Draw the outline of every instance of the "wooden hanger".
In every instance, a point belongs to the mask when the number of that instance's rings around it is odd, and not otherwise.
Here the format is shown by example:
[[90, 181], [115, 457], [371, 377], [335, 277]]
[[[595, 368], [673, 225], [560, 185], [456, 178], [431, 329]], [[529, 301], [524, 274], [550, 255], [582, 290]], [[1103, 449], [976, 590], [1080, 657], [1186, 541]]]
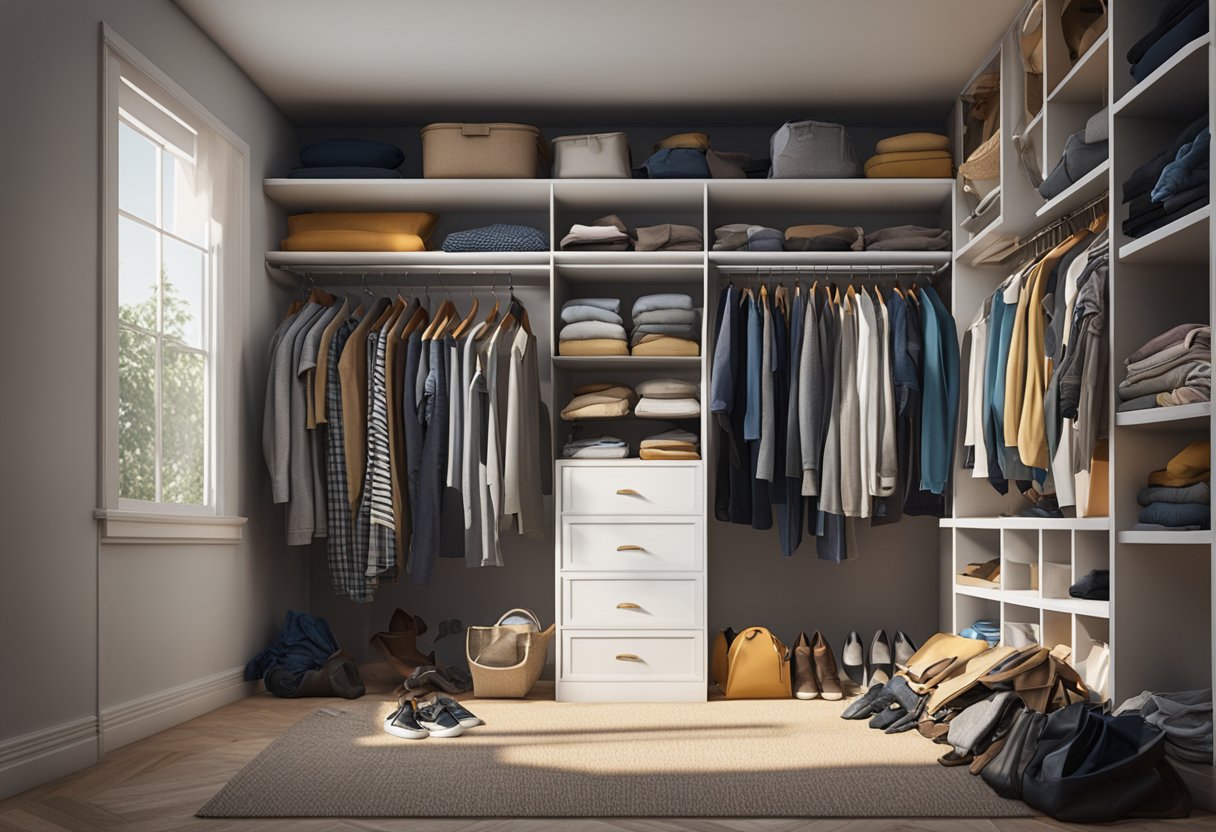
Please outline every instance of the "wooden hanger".
[[427, 328], [422, 335], [422, 341], [428, 341], [433, 340], [437, 332], [440, 328], [456, 311], [455, 307], [450, 299], [444, 301], [436, 312]]
[[479, 302], [471, 287], [470, 289], [471, 306], [469, 311], [465, 318], [461, 321], [452, 334], [454, 339], [459, 340], [471, 327], [479, 309]]
[[480, 341], [484, 340], [491, 332], [494, 324], [497, 320], [500, 309], [500, 300], [496, 292], [491, 287], [491, 292], [494, 299], [494, 304], [489, 313], [474, 336], [475, 340]]

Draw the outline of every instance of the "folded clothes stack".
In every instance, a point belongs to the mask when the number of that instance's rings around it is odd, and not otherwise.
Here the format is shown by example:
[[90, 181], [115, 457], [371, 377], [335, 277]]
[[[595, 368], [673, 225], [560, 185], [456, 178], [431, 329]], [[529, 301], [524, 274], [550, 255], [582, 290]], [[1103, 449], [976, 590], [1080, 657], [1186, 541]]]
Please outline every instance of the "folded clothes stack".
[[784, 232], [784, 251], [862, 251], [865, 247], [864, 229], [857, 227], [845, 227], [827, 224], [789, 226]]
[[714, 251], [733, 251], [737, 250], [758, 251], [783, 251], [784, 238], [781, 231], [764, 226], [736, 223], [718, 227], [715, 231], [716, 240], [713, 246]]
[[1123, 184], [1123, 201], [1128, 207], [1128, 215], [1122, 226], [1125, 235], [1133, 238], [1143, 236], [1209, 203], [1210, 172], [1208, 115], [1205, 113], [1185, 128], [1165, 150], [1135, 170]]
[[635, 390], [640, 397], [634, 412], [639, 417], [663, 419], [674, 419], [695, 418], [700, 416], [699, 387], [695, 382], [671, 378], [661, 378], [641, 382]]
[[1179, 761], [1211, 765], [1213, 752], [1213, 711], [1212, 688], [1177, 692], [1157, 693], [1146, 691], [1125, 701], [1114, 711], [1114, 715], [1137, 714], [1146, 722], [1165, 734], [1165, 755]]
[[654, 226], [638, 227], [636, 231], [635, 250], [640, 251], [703, 251], [704, 241], [700, 229], [687, 225], [666, 223]]
[[1000, 640], [1000, 627], [995, 621], [981, 619], [976, 621], [959, 632], [962, 637], [987, 641], [990, 646], [996, 646]]
[[358, 139], [327, 139], [310, 144], [300, 151], [300, 166], [288, 172], [288, 178], [402, 178], [399, 168], [405, 158], [403, 152], [395, 146], [384, 142]]
[[646, 356], [699, 356], [700, 316], [689, 295], [678, 293], [665, 293], [642, 296], [635, 301], [632, 310], [633, 329], [630, 338], [631, 351], [633, 355]]
[[1154, 28], [1134, 44], [1126, 54], [1130, 67], [1130, 73], [1135, 80], [1141, 81], [1166, 62], [1184, 46], [1207, 33], [1209, 29], [1208, 2], [1204, 0], [1171, 0], [1162, 6]]
[[639, 251], [703, 251], [704, 242], [701, 230], [693, 226], [668, 223], [637, 228], [633, 234], [622, 220], [616, 215], [610, 215], [594, 220], [590, 225], [574, 224], [559, 244], [562, 251], [624, 251], [632, 249]]
[[1062, 193], [1109, 158], [1109, 126], [1108, 111], [1104, 109], [1089, 118], [1084, 129], [1072, 134], [1067, 138], [1061, 159], [1040, 185], [1038, 190], [1043, 199], [1050, 200]]
[[281, 251], [377, 251], [400, 252], [424, 251], [438, 219], [438, 215], [424, 212], [326, 212], [293, 215], [288, 218], [288, 237], [281, 241]]
[[1210, 443], [1205, 441], [1193, 442], [1172, 458], [1164, 469], [1151, 472], [1148, 477], [1148, 487], [1141, 491], [1137, 499], [1141, 506], [1139, 522], [1131, 526], [1133, 530], [1173, 531], [1190, 530], [1206, 530], [1210, 528]]
[[559, 355], [570, 356], [620, 356], [630, 354], [622, 319], [619, 313], [620, 300], [616, 298], [575, 298], [564, 303], [560, 313], [563, 325], [559, 333]]
[[721, 226], [715, 229], [716, 241], [713, 246], [714, 251], [827, 251], [840, 252], [870, 250], [875, 251], [945, 251], [951, 248], [951, 235], [947, 229], [905, 225], [884, 228], [868, 234], [862, 227], [848, 227], [826, 224], [801, 225], [789, 227], [783, 232], [764, 226], [739, 223]]
[[698, 437], [689, 431], [678, 429], [674, 429], [645, 438], [640, 444], [639, 457], [644, 460], [693, 460], [700, 459]]
[[613, 436], [599, 436], [580, 439], [576, 440], [572, 438], [565, 443], [562, 454], [564, 458], [577, 459], [618, 459], [627, 457], [629, 451], [628, 444], [623, 440]]
[[1117, 409], [1122, 412], [1210, 401], [1211, 383], [1211, 335], [1209, 326], [1195, 323], [1177, 325], [1150, 340], [1126, 359], [1126, 378], [1118, 385], [1117, 393], [1121, 401]]
[[1109, 570], [1095, 569], [1090, 571], [1078, 581], [1069, 587], [1069, 592], [1070, 597], [1087, 600], [1109, 600]]
[[488, 226], [454, 232], [446, 235], [441, 249], [446, 252], [493, 252], [516, 251], [549, 251], [549, 239], [547, 233], [532, 226], [508, 224], [493, 224]]
[[929, 133], [909, 133], [886, 138], [877, 143], [875, 149], [876, 154], [866, 161], [864, 167], [865, 176], [869, 178], [950, 178], [953, 174], [953, 158], [950, 152], [950, 139], [944, 135]]
[[951, 236], [949, 231], [941, 228], [924, 227], [913, 225], [902, 225], [880, 229], [865, 235], [865, 250], [872, 251], [944, 251], [951, 249]]
[[608, 383], [594, 383], [580, 386], [573, 391], [574, 396], [561, 412], [561, 417], [568, 421], [587, 419], [615, 418], [627, 416], [636, 401], [636, 396], [633, 390], [625, 386]]

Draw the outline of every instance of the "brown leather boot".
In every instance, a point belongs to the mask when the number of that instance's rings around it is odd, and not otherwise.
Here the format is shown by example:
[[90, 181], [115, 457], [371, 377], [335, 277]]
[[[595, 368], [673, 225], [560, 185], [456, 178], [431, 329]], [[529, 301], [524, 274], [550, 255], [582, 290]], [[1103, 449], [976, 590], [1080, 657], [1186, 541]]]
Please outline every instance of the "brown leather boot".
[[843, 698], [843, 691], [839, 677], [835, 657], [831, 647], [817, 630], [811, 640], [810, 645], [813, 656], [815, 671], [822, 698], [829, 701], [836, 701]]
[[398, 608], [391, 617], [389, 631], [377, 633], [370, 638], [371, 643], [391, 667], [405, 679], [409, 677], [417, 667], [434, 664], [434, 655], [422, 654], [417, 645], [417, 637], [426, 632], [427, 626], [421, 618], [413, 616]]
[[799, 634], [792, 651], [793, 655], [793, 679], [794, 697], [803, 700], [809, 700], [819, 698], [821, 694], [820, 687], [817, 681], [815, 672], [811, 646], [804, 632]]

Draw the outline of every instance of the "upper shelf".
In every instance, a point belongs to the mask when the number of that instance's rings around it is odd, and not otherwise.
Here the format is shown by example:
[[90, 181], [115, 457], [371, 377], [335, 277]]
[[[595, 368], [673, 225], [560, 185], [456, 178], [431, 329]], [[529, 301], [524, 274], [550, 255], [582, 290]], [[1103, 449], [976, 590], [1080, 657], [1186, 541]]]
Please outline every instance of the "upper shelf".
[[1159, 118], [1180, 119], [1191, 113], [1200, 114], [1207, 106], [1208, 58], [1212, 34], [1206, 34], [1186, 45], [1161, 66], [1118, 100], [1112, 109], [1116, 115], [1134, 118]]
[[1106, 160], [1036, 211], [1036, 217], [1045, 223], [1059, 219], [1078, 209], [1108, 190], [1108, 177], [1110, 162]]
[[947, 251], [860, 251], [838, 252], [791, 252], [709, 251], [709, 263], [719, 266], [753, 266], [762, 268], [768, 266], [808, 266], [827, 265], [860, 266], [886, 265], [903, 266], [941, 266], [950, 262], [952, 252]]
[[415, 271], [421, 274], [454, 271], [470, 274], [477, 272], [507, 272], [517, 276], [527, 274], [544, 277], [546, 284], [548, 280], [550, 254], [546, 252], [515, 252], [451, 253], [431, 251], [419, 252], [359, 252], [337, 251], [298, 252], [268, 251], [265, 255], [267, 266], [305, 274], [353, 274], [362, 271], [368, 275], [385, 274], [399, 274]]
[[1107, 59], [1110, 34], [1108, 29], [1097, 39], [1089, 50], [1083, 55], [1049, 95], [1048, 102], [1055, 104], [1095, 105], [1095, 112], [1103, 106], [1107, 82], [1108, 63]]
[[955, 184], [953, 179], [896, 178], [886, 179], [851, 178], [847, 179], [730, 179], [712, 180], [707, 184], [710, 210], [745, 212], [755, 211], [772, 212], [854, 211], [921, 212], [936, 211], [948, 204]]
[[1122, 263], [1183, 264], [1206, 265], [1209, 259], [1211, 206], [1209, 205], [1185, 215], [1165, 226], [1118, 247], [1118, 259]]

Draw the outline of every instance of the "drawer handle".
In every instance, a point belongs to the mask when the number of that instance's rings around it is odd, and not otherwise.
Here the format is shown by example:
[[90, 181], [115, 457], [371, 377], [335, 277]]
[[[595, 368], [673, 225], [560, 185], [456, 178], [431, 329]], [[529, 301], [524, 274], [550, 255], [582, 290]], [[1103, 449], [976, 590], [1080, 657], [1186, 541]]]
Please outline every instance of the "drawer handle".
[[630, 653], [616, 654], [616, 660], [626, 662], [641, 662], [643, 661], [640, 656]]
[[637, 490], [630, 488], [624, 488], [615, 490], [617, 495], [626, 496], [641, 496]]
[[616, 608], [622, 610], [640, 610], [643, 608], [638, 604], [630, 602], [621, 602], [616, 605]]
[[632, 544], [623, 544], [618, 546], [616, 550], [619, 552], [632, 551], [646, 551], [643, 546]]

